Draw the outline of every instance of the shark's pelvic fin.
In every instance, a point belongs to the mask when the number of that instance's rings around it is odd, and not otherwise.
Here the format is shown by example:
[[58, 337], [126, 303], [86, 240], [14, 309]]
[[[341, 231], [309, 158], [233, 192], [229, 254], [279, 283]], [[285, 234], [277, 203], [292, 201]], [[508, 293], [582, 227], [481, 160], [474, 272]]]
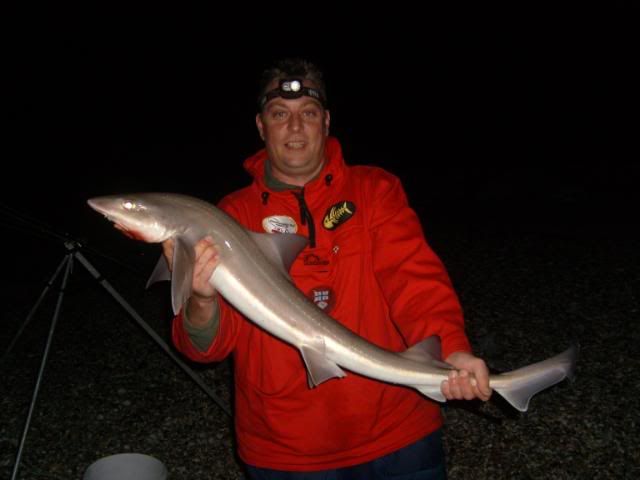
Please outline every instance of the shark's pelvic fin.
[[310, 388], [317, 386], [325, 381], [336, 377], [341, 378], [346, 376], [346, 373], [334, 362], [326, 358], [324, 351], [324, 344], [322, 341], [322, 345], [318, 345], [319, 348], [304, 345], [300, 347], [300, 351], [305, 364], [307, 368], [308, 378], [308, 383]]

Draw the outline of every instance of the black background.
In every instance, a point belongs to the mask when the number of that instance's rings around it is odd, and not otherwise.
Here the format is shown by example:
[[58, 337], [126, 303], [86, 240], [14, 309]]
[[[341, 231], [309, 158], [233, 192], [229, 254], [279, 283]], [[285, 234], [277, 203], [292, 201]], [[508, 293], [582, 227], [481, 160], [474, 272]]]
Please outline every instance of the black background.
[[[638, 146], [638, 8], [610, 0], [599, 5], [563, 2], [469, 7], [457, 2], [445, 8], [389, 1], [379, 7], [347, 8], [318, 3], [267, 4], [263, 12], [246, 3], [164, 9], [158, 6], [37, 6], [5, 7], [2, 18], [3, 139], [0, 198], [0, 231], [3, 243], [3, 326], [0, 343], [8, 346], [65, 252], [45, 229], [68, 233], [89, 248], [83, 250], [100, 273], [168, 340], [171, 312], [167, 285], [143, 290], [160, 248], [128, 240], [85, 204], [89, 196], [134, 191], [179, 191], [214, 201], [249, 182], [241, 162], [261, 146], [254, 124], [257, 77], [274, 58], [297, 55], [316, 61], [326, 74], [334, 135], [340, 139], [348, 162], [381, 165], [400, 177], [425, 226], [427, 238], [445, 264], [465, 311], [467, 331], [476, 352], [498, 370], [509, 370], [556, 354], [577, 338], [582, 348], [576, 383], [563, 383], [532, 401], [531, 414], [516, 421], [490, 422], [455, 407], [448, 408], [445, 437], [451, 478], [637, 478], [637, 439], [628, 412], [637, 412], [638, 268], [639, 151]], [[22, 468], [24, 476], [76, 477], [100, 456], [127, 451], [148, 452], [191, 478], [228, 478], [236, 470], [229, 424], [205, 396], [194, 393], [193, 386], [121, 311], [77, 264], [67, 290]], [[57, 283], [6, 364], [2, 452], [15, 450], [57, 293]], [[225, 365], [195, 367], [217, 391], [230, 382]], [[0, 463], [8, 471], [14, 457], [5, 454]], [[494, 404], [482, 411], [503, 417]]]
[[8, 125], [3, 176], [3, 205], [80, 235], [91, 215], [84, 203], [89, 196], [130, 191], [180, 191], [215, 201], [249, 181], [240, 164], [261, 145], [254, 123], [257, 77], [276, 58], [299, 55], [316, 62], [325, 72], [332, 119], [331, 133], [340, 139], [348, 162], [382, 165], [402, 178], [413, 206], [427, 219], [460, 222], [482, 221], [618, 222], [634, 224], [638, 179], [638, 9], [621, 3], [609, 2], [598, 6], [463, 7], [435, 10], [400, 5], [376, 10], [313, 5], [272, 6], [264, 12], [240, 3], [232, 13], [213, 7], [173, 10], [154, 7], [123, 10], [77, 7], [22, 8], [9, 14], [5, 58]]

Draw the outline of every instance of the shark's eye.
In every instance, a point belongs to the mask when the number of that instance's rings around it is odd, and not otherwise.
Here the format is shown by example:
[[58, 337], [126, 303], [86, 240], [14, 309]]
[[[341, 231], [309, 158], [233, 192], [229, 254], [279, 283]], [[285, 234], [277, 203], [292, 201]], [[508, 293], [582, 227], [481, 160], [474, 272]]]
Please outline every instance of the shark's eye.
[[129, 201], [125, 201], [122, 205], [124, 209], [134, 211], [138, 211], [143, 210], [145, 209], [144, 205], [138, 204], [134, 202]]

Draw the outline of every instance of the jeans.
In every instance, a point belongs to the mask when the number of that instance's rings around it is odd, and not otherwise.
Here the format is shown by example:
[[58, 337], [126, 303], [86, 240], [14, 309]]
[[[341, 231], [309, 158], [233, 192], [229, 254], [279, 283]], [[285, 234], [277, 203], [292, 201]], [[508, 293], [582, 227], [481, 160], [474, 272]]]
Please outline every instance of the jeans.
[[363, 464], [331, 470], [308, 472], [295, 472], [272, 470], [246, 465], [248, 478], [252, 480], [390, 480], [446, 480], [446, 474], [444, 452], [442, 444], [442, 433], [440, 429], [420, 440], [397, 451]]

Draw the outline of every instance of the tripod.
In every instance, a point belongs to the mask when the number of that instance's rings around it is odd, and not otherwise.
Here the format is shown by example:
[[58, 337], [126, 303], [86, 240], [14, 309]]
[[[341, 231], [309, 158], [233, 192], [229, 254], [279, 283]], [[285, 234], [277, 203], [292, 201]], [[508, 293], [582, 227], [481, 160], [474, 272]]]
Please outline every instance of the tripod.
[[31, 321], [48, 292], [55, 284], [60, 274], [64, 271], [57, 301], [51, 323], [29, 409], [17, 453], [11, 480], [16, 480], [25, 443], [35, 407], [58, 318], [70, 274], [75, 260], [79, 262], [90, 274], [127, 312], [176, 364], [228, 415], [231, 416], [230, 408], [204, 383], [200, 377], [184, 363], [142, 318], [133, 308], [96, 269], [85, 257], [81, 252], [82, 246], [79, 242], [67, 239], [64, 243], [67, 253], [58, 266], [21, 327], [3, 355], [2, 362], [8, 356], [26, 327]]

